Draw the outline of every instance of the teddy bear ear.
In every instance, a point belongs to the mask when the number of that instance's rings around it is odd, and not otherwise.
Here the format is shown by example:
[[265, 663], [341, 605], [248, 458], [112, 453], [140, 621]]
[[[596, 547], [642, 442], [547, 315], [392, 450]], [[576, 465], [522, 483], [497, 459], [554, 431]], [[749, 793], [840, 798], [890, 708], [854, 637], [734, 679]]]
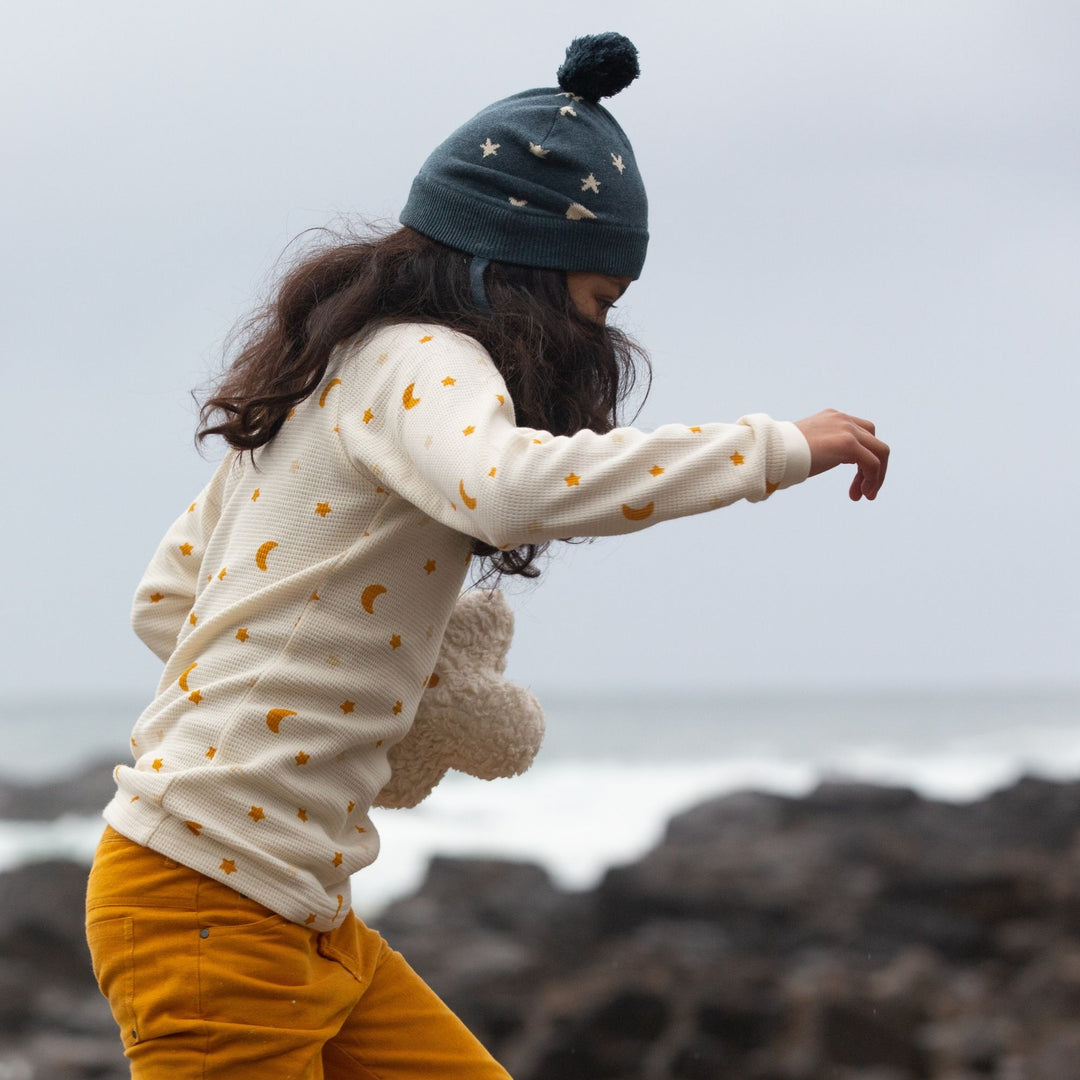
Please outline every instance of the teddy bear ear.
[[483, 631], [490, 661], [497, 672], [501, 674], [506, 669], [507, 657], [512, 641], [514, 629], [514, 614], [502, 591], [497, 588], [483, 592], [476, 605], [476, 614]]
[[441, 665], [448, 668], [501, 671], [505, 669], [505, 660], [512, 640], [514, 623], [513, 612], [500, 589], [474, 589], [459, 595], [444, 634], [439, 660]]
[[512, 636], [513, 626], [513, 612], [501, 589], [485, 589], [466, 594], [472, 601], [478, 616], [489, 630], [497, 630], [501, 639], [503, 635]]
[[456, 625], [478, 631], [508, 648], [512, 638], [514, 621], [512, 609], [500, 589], [476, 589], [462, 594], [457, 601], [447, 629]]

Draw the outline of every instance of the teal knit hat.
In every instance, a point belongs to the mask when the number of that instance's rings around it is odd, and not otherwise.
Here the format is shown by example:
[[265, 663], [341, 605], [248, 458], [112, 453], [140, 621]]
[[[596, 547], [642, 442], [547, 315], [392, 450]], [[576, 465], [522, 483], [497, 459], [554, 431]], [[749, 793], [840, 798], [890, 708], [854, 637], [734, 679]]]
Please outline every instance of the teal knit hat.
[[423, 234], [484, 261], [491, 260], [537, 267], [639, 278], [648, 243], [646, 195], [629, 139], [598, 99], [616, 94], [639, 75], [636, 49], [624, 36], [608, 33], [573, 40], [557, 75], [559, 87], [527, 90], [490, 105], [457, 130], [430, 155], [414, 182], [400, 222]]

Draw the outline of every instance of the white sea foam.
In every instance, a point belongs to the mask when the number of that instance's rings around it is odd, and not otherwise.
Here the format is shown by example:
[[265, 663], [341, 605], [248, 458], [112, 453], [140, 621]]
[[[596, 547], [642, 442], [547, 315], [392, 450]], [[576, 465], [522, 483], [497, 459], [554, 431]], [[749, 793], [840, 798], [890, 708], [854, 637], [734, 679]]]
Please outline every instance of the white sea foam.
[[354, 906], [359, 910], [378, 909], [388, 898], [410, 892], [421, 879], [430, 854], [507, 858], [538, 862], [566, 889], [593, 886], [607, 867], [633, 860], [655, 845], [671, 815], [717, 794], [748, 787], [800, 795], [816, 782], [812, 769], [799, 765], [746, 759], [738, 762], [672, 763], [561, 762], [536, 767], [520, 778], [487, 784], [451, 773], [424, 803], [410, 811], [381, 811], [375, 819], [383, 840], [378, 862], [354, 879]]
[[[377, 862], [354, 878], [354, 907], [367, 916], [418, 886], [430, 857], [439, 854], [538, 861], [565, 888], [589, 888], [608, 867], [636, 859], [655, 844], [671, 815], [711, 797], [750, 788], [792, 796], [804, 795], [825, 777], [911, 786], [926, 797], [957, 801], [979, 798], [1027, 773], [1065, 780], [1080, 777], [1080, 731], [1076, 696], [1052, 700], [1014, 701], [989, 706], [986, 699], [907, 703], [897, 700], [741, 702], [737, 708], [701, 702], [674, 712], [645, 701], [602, 710], [549, 708], [549, 740], [533, 768], [522, 777], [486, 783], [451, 773], [425, 802], [410, 811], [375, 811], [383, 849]], [[97, 816], [42, 823], [0, 822], [0, 870], [42, 858], [65, 857], [88, 864], [103, 824]]]
[[[1025, 768], [1010, 755], [961, 753], [940, 759], [898, 755], [885, 749], [860, 748], [825, 764], [755, 758], [693, 763], [558, 762], [537, 766], [521, 778], [487, 783], [450, 773], [427, 801], [409, 811], [375, 811], [383, 849], [375, 864], [353, 878], [355, 908], [368, 916], [419, 886], [429, 859], [435, 855], [489, 857], [538, 862], [564, 889], [592, 887], [608, 867], [632, 861], [657, 844], [670, 817], [704, 800], [738, 790], [753, 789], [791, 796], [804, 795], [823, 779], [832, 777], [911, 786], [926, 796], [959, 801], [980, 796], [1009, 783], [1024, 771], [1066, 778], [1080, 773], [1080, 755], [1073, 748], [1071, 768], [1065, 768], [1065, 759], [1043, 760], [1039, 768]], [[0, 823], [0, 870], [45, 858], [69, 858], [88, 864], [103, 824], [99, 818], [63, 818], [53, 823]]]
[[23, 864], [51, 859], [65, 859], [89, 865], [97, 842], [104, 828], [104, 823], [99, 816], [79, 816], [65, 815], [52, 822], [28, 822], [0, 821], [0, 872]]

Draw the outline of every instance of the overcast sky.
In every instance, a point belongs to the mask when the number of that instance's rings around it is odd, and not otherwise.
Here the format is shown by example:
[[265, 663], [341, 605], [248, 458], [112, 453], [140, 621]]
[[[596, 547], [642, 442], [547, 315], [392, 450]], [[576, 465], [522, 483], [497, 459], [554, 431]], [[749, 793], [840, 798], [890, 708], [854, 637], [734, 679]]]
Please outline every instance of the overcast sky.
[[3, 428], [3, 699], [150, 693], [159, 665], [128, 630], [129, 598], [162, 532], [205, 481], [212, 465], [194, 451], [191, 391], [219, 365], [226, 332], [263, 294], [286, 244], [304, 229], [344, 219], [395, 219], [421, 161], [453, 128], [494, 99], [553, 81], [566, 44], [577, 35], [617, 28], [638, 44], [643, 76], [609, 105], [633, 142], [650, 194], [652, 243], [644, 274], [619, 305], [618, 320], [651, 350], [656, 381], [639, 423], [728, 421], [753, 410], [795, 420], [829, 405], [872, 418], [894, 451], [888, 482], [876, 504], [847, 502], [848, 472], [815, 479], [771, 499], [560, 552], [539, 585], [510, 591], [519, 621], [510, 674], [538, 688], [593, 693], [783, 687], [1077, 685], [1078, 359], [1080, 352], [1080, 6], [1072, 0], [810, 0], [668, 3], [337, 2], [38, 2], [7, 10], [0, 42], [0, 345], [7, 398]]

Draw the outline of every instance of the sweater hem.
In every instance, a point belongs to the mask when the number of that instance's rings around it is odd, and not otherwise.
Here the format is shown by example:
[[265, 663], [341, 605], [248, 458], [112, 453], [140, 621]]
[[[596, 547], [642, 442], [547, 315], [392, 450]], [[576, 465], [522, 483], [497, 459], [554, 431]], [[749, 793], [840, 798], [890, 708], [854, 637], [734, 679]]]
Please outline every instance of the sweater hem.
[[343, 922], [351, 907], [351, 888], [348, 876], [332, 889], [340, 889], [332, 902], [327, 892], [312, 890], [285, 892], [257, 870], [246, 867], [242, 888], [239, 880], [231, 880], [237, 862], [243, 862], [245, 856], [257, 861], [261, 853], [238, 848], [234, 845], [220, 844], [208, 858], [193, 850], [192, 843], [215, 843], [208, 837], [184, 836], [191, 827], [161, 809], [126, 805], [116, 796], [103, 810], [102, 815], [107, 824], [129, 840], [222, 884], [268, 908], [286, 920], [320, 932], [332, 930]]

